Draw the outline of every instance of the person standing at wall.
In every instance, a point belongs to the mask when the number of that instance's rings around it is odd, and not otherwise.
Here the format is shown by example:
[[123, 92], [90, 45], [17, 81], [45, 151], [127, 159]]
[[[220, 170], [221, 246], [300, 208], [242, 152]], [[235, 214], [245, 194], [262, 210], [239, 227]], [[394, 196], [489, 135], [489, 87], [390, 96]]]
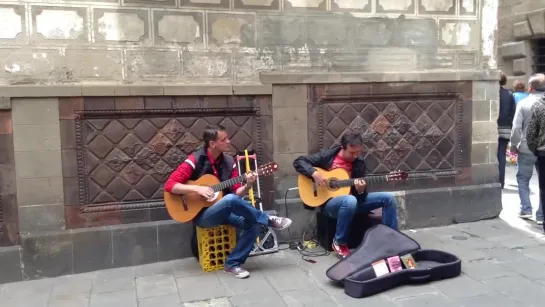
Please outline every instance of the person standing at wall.
[[[539, 102], [545, 90], [545, 74], [535, 74], [530, 77], [528, 84], [528, 88], [529, 96], [518, 103], [516, 108], [511, 135], [511, 152], [518, 153], [517, 174], [517, 180], [520, 200], [521, 202], [519, 214], [519, 218], [531, 218], [533, 215], [532, 206], [530, 200], [530, 193], [529, 184], [535, 166], [537, 170], [537, 158], [534, 154], [528, 147], [526, 137], [528, 126], [532, 117], [532, 108], [535, 103]], [[536, 213], [536, 220], [538, 224], [543, 224], [543, 219], [542, 199], [540, 199], [539, 207]]]
[[[540, 197], [541, 201], [545, 199], [545, 95], [542, 95], [540, 99], [532, 106], [532, 116], [528, 126], [528, 129], [526, 135], [528, 149], [537, 156], [538, 180], [539, 181]], [[545, 87], [540, 90], [545, 92]]]
[[500, 76], [499, 101], [499, 115], [497, 119], [498, 131], [498, 144], [497, 155], [499, 170], [499, 177], [502, 190], [504, 188], [505, 178], [506, 154], [507, 148], [511, 134], [512, 125], [515, 111], [515, 100], [510, 90], [504, 88], [507, 82], [506, 75], [502, 72]]

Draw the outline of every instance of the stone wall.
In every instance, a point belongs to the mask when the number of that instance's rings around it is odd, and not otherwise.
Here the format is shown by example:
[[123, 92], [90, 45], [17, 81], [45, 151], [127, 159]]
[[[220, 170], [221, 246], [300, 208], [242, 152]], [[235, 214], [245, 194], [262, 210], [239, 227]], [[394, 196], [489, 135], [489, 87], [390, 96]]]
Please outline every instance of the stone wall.
[[198, 0], [146, 0], [58, 1], [24, 0], [16, 3], [0, 0], [0, 62], [1, 66], [0, 81], [5, 84], [95, 82], [136, 83], [142, 82], [163, 83], [259, 83], [259, 71], [402, 71], [456, 69], [494, 68], [494, 53], [495, 9], [491, 0], [378, 0], [353, 1], [333, 0]]
[[512, 86], [512, 81], [518, 79], [525, 82], [531, 74], [536, 72], [534, 53], [535, 49], [535, 40], [545, 38], [545, 9], [542, 1], [536, 0], [504, 0], [499, 1], [498, 16], [498, 44], [499, 48], [498, 57], [498, 68], [505, 71], [509, 78], [508, 86]]
[[[219, 123], [227, 127], [235, 150], [256, 150], [260, 163], [275, 161], [281, 166], [274, 176], [261, 177], [261, 190], [264, 208], [295, 219], [290, 233], [300, 239], [312, 219], [313, 212], [304, 210], [296, 192], [289, 196], [289, 205], [284, 205], [284, 191], [296, 186], [296, 174], [292, 164], [294, 158], [334, 145], [346, 130], [359, 131], [366, 140], [365, 158], [371, 175], [380, 175], [396, 169], [407, 171], [411, 177], [425, 171], [433, 177], [369, 186], [374, 191], [394, 191], [398, 198], [399, 223], [402, 228], [429, 227], [496, 217], [502, 209], [495, 152], [497, 135], [495, 122], [498, 100], [497, 71], [466, 71], [446, 74], [428, 73], [399, 75], [394, 73], [263, 74], [261, 86], [121, 86], [110, 87], [64, 86], [8, 86], [6, 91], [11, 97], [0, 112], [0, 148], [3, 154], [0, 161], [1, 245], [20, 245], [18, 249], [0, 249], [0, 261], [10, 272], [9, 280], [40, 278], [189, 257], [191, 225], [172, 221], [162, 202], [162, 184], [178, 164], [201, 143], [202, 129], [206, 123]], [[49, 90], [60, 94], [50, 97], [38, 96]], [[279, 233], [280, 240], [291, 239]]]

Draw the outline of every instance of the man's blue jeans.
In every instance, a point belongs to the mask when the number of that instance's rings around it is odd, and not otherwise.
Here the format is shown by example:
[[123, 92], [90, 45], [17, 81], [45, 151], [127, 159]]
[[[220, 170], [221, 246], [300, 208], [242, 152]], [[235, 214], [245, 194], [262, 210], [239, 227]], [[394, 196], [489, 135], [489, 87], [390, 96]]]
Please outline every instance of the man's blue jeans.
[[499, 178], [502, 190], [504, 187], [505, 179], [506, 157], [506, 152], [509, 141], [508, 139], [500, 138], [498, 138], [498, 142], [497, 157], [498, 160]]
[[335, 237], [335, 241], [339, 244], [343, 245], [348, 243], [349, 234], [351, 222], [357, 213], [368, 212], [382, 207], [382, 223], [394, 229], [398, 230], [397, 215], [397, 203], [395, 198], [392, 193], [386, 192], [373, 192], [368, 194], [366, 200], [362, 203], [358, 203], [356, 197], [352, 195], [338, 196], [329, 200], [323, 207], [322, 212], [332, 217], [337, 219], [337, 227]]
[[[518, 153], [517, 164], [517, 172], [516, 176], [517, 180], [519, 195], [521, 203], [520, 207], [520, 211], [524, 213], [528, 212], [532, 213], [532, 207], [530, 199], [530, 192], [529, 183], [531, 178], [533, 174], [534, 166], [538, 171], [537, 164], [537, 158], [535, 155], [526, 153]], [[543, 220], [542, 200], [540, 199], [538, 211], [536, 213], [536, 220]]]
[[205, 210], [194, 220], [194, 224], [199, 227], [206, 228], [214, 227], [225, 224], [232, 225], [243, 232], [237, 238], [237, 243], [235, 247], [226, 259], [225, 267], [229, 268], [233, 268], [244, 264], [252, 250], [260, 229], [260, 224], [268, 226], [269, 222], [269, 216], [251, 205], [240, 197], [234, 194], [226, 194], [223, 198], [213, 205]]

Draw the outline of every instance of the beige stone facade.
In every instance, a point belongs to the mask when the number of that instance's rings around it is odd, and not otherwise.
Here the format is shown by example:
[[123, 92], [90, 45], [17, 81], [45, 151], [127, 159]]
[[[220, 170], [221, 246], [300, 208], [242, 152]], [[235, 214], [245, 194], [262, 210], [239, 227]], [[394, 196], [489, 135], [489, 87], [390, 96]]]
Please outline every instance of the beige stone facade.
[[545, 63], [545, 50], [539, 52], [539, 46], [545, 46], [543, 42], [545, 38], [545, 8], [543, 2], [538, 0], [503, 0], [499, 1], [498, 18], [498, 68], [504, 70], [509, 77], [509, 82], [508, 86], [511, 86], [513, 81], [517, 79], [525, 82], [532, 73], [545, 73], [545, 66], [541, 67], [537, 66], [538, 62]]
[[259, 83], [259, 72], [266, 71], [310, 72], [345, 71], [383, 71], [458, 70], [495, 67], [494, 50], [495, 17], [497, 8], [492, 0], [385, 0], [353, 1], [331, 0], [182, 0], [142, 0], [60, 1], [25, 0], [17, 2], [0, 1], [0, 84], [38, 84], [91, 82], [122, 83]]

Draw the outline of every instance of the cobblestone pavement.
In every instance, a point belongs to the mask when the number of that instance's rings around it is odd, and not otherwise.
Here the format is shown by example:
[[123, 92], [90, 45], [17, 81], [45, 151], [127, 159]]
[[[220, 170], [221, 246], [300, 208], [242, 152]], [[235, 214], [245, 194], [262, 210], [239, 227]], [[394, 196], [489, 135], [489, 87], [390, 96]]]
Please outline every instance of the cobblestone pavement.
[[[337, 260], [333, 255], [312, 258], [318, 262], [314, 264], [303, 261], [297, 251], [284, 250], [274, 254], [250, 258], [246, 266], [252, 273], [250, 279], [240, 280], [222, 273], [202, 273], [195, 259], [186, 259], [127, 268], [115, 269], [49, 279], [0, 285], [0, 306], [35, 307], [137, 307], [162, 307], [181, 306], [188, 307], [275, 306], [370, 306], [374, 307], [415, 306], [495, 306], [541, 306], [545, 300], [545, 237], [540, 227], [516, 217], [518, 202], [513, 168], [509, 168], [507, 185], [504, 191], [504, 210], [499, 219], [427, 229], [409, 230], [405, 232], [418, 241], [423, 248], [438, 248], [455, 254], [463, 259], [463, 274], [457, 278], [416, 286], [402, 286], [369, 298], [355, 299], [345, 295], [342, 289], [330, 283], [324, 273]], [[533, 199], [537, 198], [537, 182], [532, 182]]]

